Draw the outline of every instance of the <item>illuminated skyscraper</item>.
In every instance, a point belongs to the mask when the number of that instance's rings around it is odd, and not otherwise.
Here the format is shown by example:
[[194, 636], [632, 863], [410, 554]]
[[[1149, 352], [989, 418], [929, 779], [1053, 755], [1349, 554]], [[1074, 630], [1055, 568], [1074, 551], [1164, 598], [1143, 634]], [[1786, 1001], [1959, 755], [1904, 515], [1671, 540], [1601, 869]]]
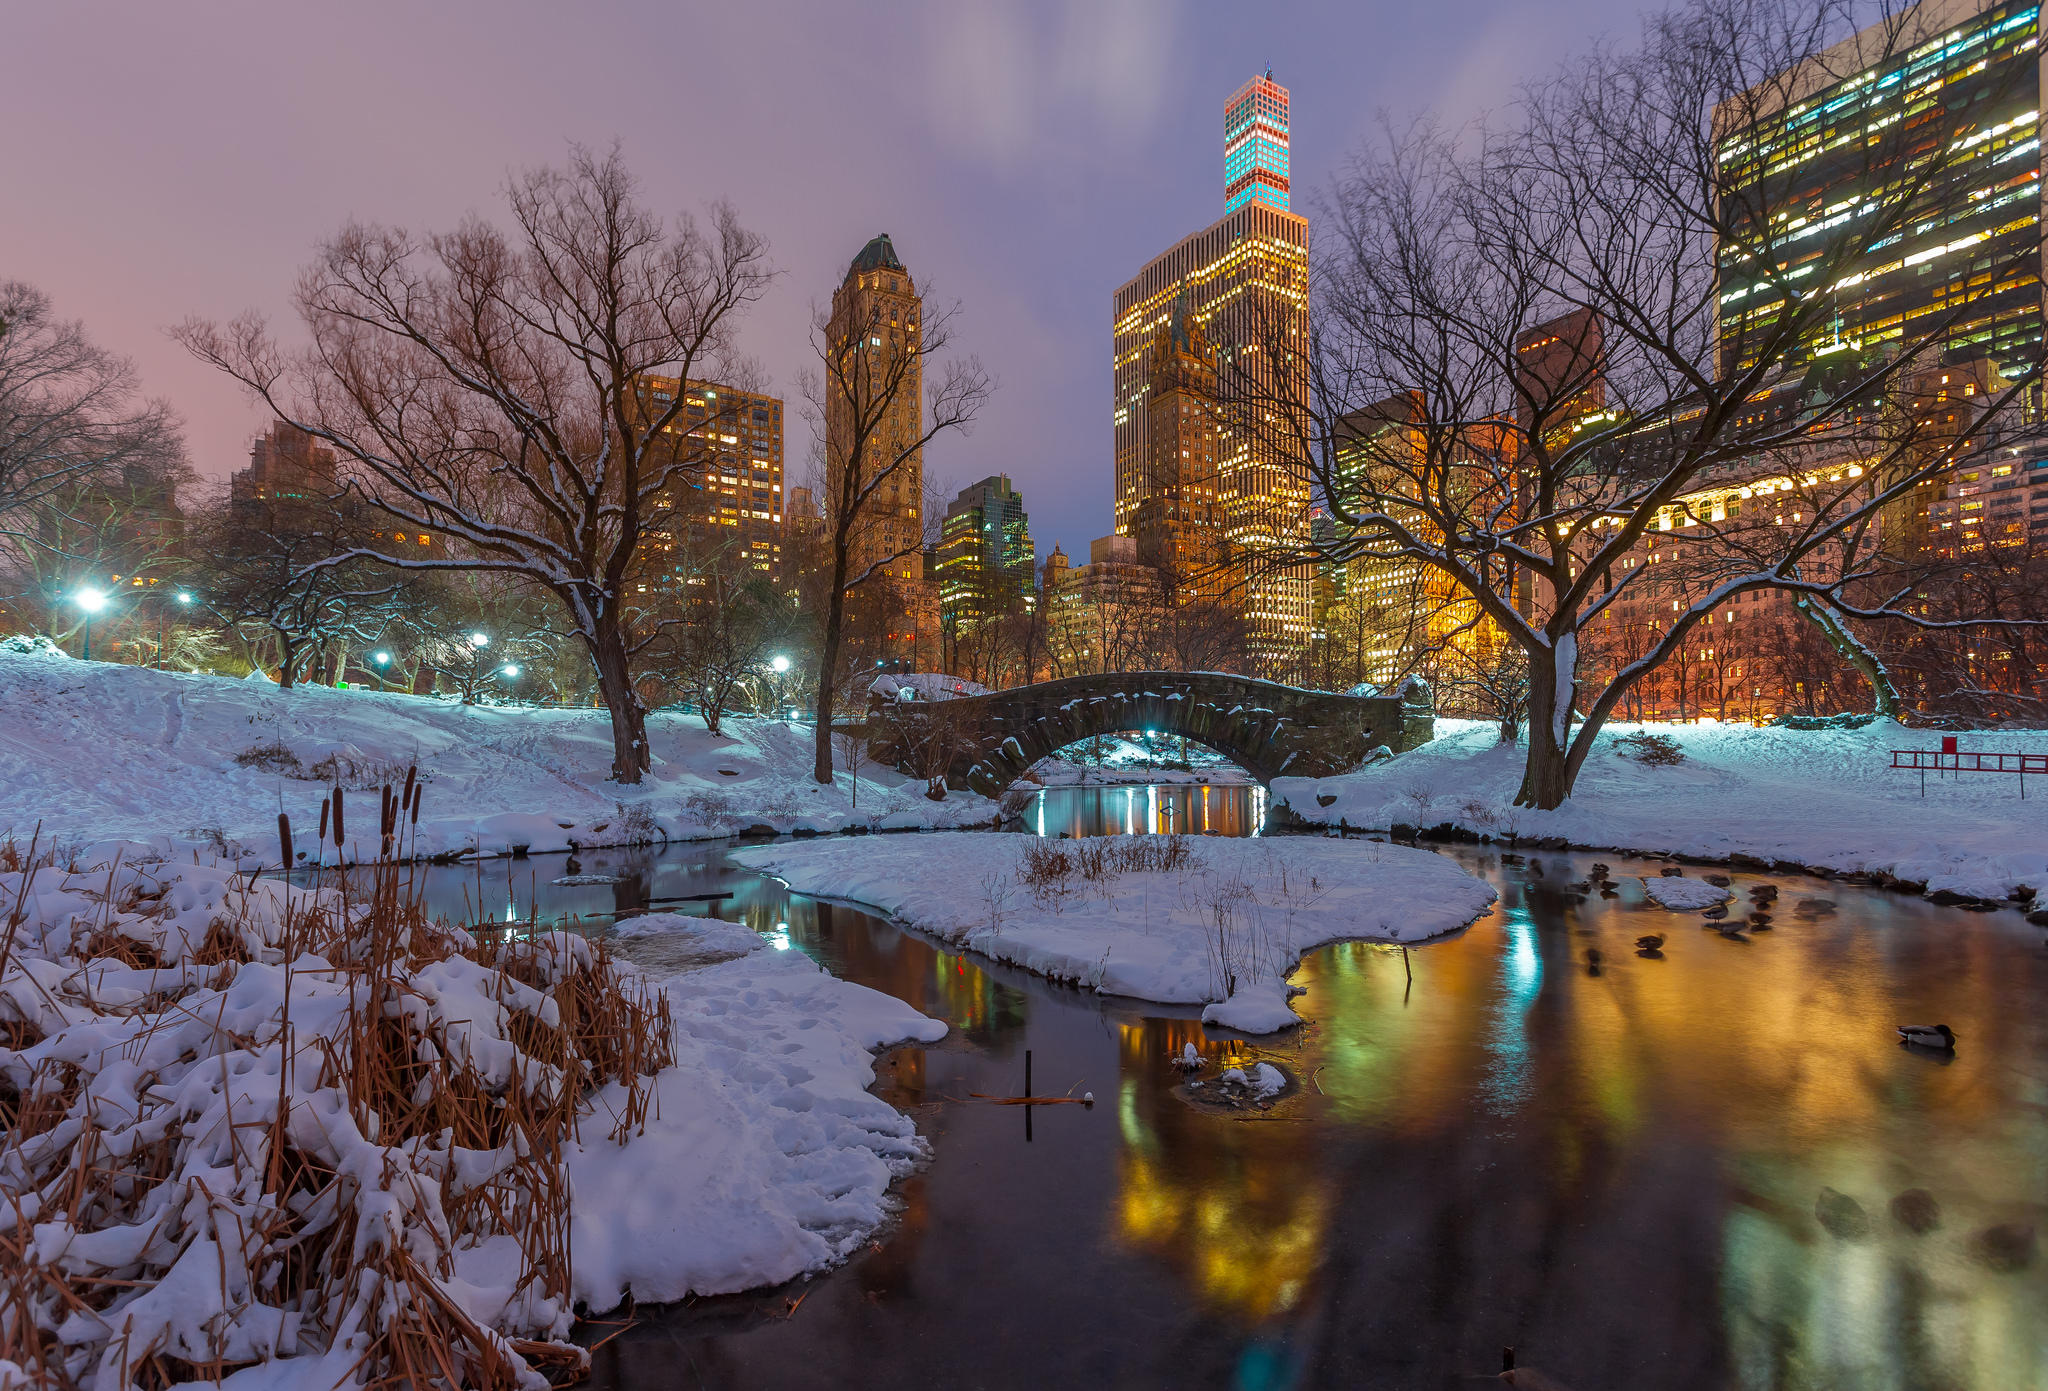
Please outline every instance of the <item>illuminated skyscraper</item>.
[[1153, 343], [1176, 321], [1176, 305], [1202, 331], [1218, 365], [1216, 501], [1225, 546], [1242, 566], [1232, 589], [1243, 601], [1254, 645], [1269, 664], [1304, 649], [1311, 633], [1312, 573], [1304, 566], [1275, 572], [1260, 556], [1306, 545], [1310, 487], [1302, 458], [1286, 445], [1287, 413], [1308, 406], [1308, 222], [1288, 209], [1287, 90], [1261, 75], [1244, 86], [1226, 106], [1227, 215], [1165, 251], [1115, 293], [1113, 335], [1116, 531], [1133, 536], [1141, 507], [1174, 481], [1152, 476], [1160, 453], [1151, 447], [1150, 370]]
[[1288, 121], [1290, 100], [1288, 90], [1273, 81], [1270, 71], [1249, 81], [1232, 96], [1225, 111], [1226, 212], [1234, 212], [1248, 202], [1258, 202], [1282, 211], [1290, 210]]

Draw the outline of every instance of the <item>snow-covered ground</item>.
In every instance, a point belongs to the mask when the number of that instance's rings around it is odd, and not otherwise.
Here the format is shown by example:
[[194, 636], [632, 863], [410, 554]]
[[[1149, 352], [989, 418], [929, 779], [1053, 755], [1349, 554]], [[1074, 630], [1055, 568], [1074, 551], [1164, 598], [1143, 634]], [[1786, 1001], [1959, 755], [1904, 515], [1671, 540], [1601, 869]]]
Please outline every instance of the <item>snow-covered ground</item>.
[[[2031, 779], [2024, 801], [2017, 776], [1979, 773], [1928, 777], [1923, 799], [1919, 774], [1890, 769], [1890, 749], [1940, 749], [1941, 734], [1878, 721], [1861, 729], [1798, 730], [1737, 725], [1614, 724], [1603, 730], [1565, 807], [1542, 813], [1512, 806], [1522, 771], [1522, 750], [1499, 745], [1490, 723], [1438, 719], [1436, 740], [1370, 769], [1322, 780], [1278, 778], [1273, 785], [1274, 802], [1308, 823], [1366, 828], [1451, 823], [1484, 835], [1564, 838], [1577, 845], [1718, 859], [1745, 856], [1853, 873], [1877, 873], [1972, 897], [2003, 899], [2022, 887], [2048, 894], [2048, 779]], [[1964, 751], [2048, 753], [2048, 731], [1998, 731], [1957, 735]], [[1615, 739], [1639, 731], [1669, 736], [1686, 754], [1683, 763], [1649, 766], [1617, 750]]]
[[[797, 891], [867, 903], [957, 946], [1105, 993], [1171, 1003], [1206, 1004], [1205, 1019], [1245, 1032], [1264, 1033], [1299, 1022], [1287, 1004], [1286, 977], [1308, 949], [1344, 938], [1412, 942], [1454, 931], [1480, 915], [1495, 898], [1494, 890], [1444, 857], [1392, 845], [1318, 838], [1111, 837], [1069, 842], [1027, 836], [954, 833], [884, 841], [779, 843], [740, 849], [733, 858], [782, 878]], [[1174, 869], [1125, 871], [1089, 880], [1079, 868], [1034, 892], [1029, 855], [1101, 853], [1118, 842], [1164, 844], [1172, 839], [1186, 847], [1187, 862]]]
[[[654, 1114], [644, 1135], [613, 1147], [593, 1125], [569, 1161], [574, 1203], [571, 1248], [577, 1298], [594, 1311], [614, 1308], [628, 1292], [638, 1301], [664, 1301], [775, 1284], [832, 1264], [858, 1246], [889, 1214], [888, 1187], [922, 1157], [926, 1149], [911, 1120], [866, 1090], [874, 1079], [874, 1049], [908, 1040], [935, 1041], [948, 1029], [895, 998], [831, 976], [799, 951], [775, 949], [747, 927], [680, 915], [650, 915], [631, 920], [618, 954], [640, 966], [668, 994], [676, 1024], [676, 1065], [656, 1079]], [[722, 963], [675, 972], [675, 957], [742, 952]]]
[[[548, 987], [598, 963], [589, 941], [563, 932], [477, 954], [463, 935], [398, 938], [391, 996], [376, 996], [356, 951], [361, 923], [333, 898], [208, 865], [166, 864], [75, 875], [58, 868], [0, 873], [0, 901], [21, 905], [0, 979], [0, 1078], [26, 1107], [20, 1129], [0, 1139], [0, 1248], [25, 1267], [23, 1316], [62, 1339], [0, 1347], [0, 1385], [32, 1384], [61, 1362], [65, 1382], [108, 1390], [132, 1384], [135, 1364], [157, 1353], [195, 1364], [253, 1362], [237, 1385], [326, 1386], [350, 1381], [365, 1359], [388, 1372], [387, 1327], [443, 1307], [500, 1337], [565, 1337], [573, 1302], [594, 1310], [777, 1283], [827, 1266], [857, 1247], [888, 1214], [888, 1186], [925, 1153], [911, 1121], [869, 1092], [876, 1046], [942, 1037], [947, 1026], [734, 925], [681, 916], [642, 916], [620, 935], [619, 949], [670, 1001], [673, 1063], [634, 1083], [646, 1107], [636, 1123], [621, 1080], [598, 1089], [559, 1163], [567, 1186], [568, 1302], [529, 1278], [532, 1230], [501, 1225], [560, 1182], [539, 1180], [529, 1143], [473, 1149], [475, 1127], [448, 1129], [433, 1109], [456, 1090], [429, 1067], [416, 1087], [382, 1092], [357, 1063], [376, 1040], [369, 1013], [406, 1032], [403, 1057], [441, 1058], [506, 1091], [508, 1114], [536, 1116], [564, 1075], [529, 1049], [565, 1019]], [[299, 1243], [327, 1253], [310, 1284], [274, 1278]], [[504, 954], [542, 963], [534, 985]], [[325, 1279], [327, 1263], [353, 1260], [348, 1279]], [[94, 1303], [62, 1293], [77, 1280]], [[280, 1184], [296, 1195], [289, 1221]], [[74, 1184], [96, 1197], [65, 1201]], [[365, 1010], [378, 997], [403, 1008]]]
[[[535, 853], [640, 840], [726, 835], [754, 825], [833, 832], [851, 825], [896, 829], [983, 824], [995, 816], [995, 804], [964, 790], [933, 803], [922, 783], [869, 763], [861, 768], [857, 795], [845, 771], [829, 789], [812, 782], [812, 730], [767, 719], [727, 717], [723, 736], [711, 736], [696, 717], [656, 713], [647, 721], [654, 765], [637, 787], [610, 783], [610, 725], [603, 711], [466, 706], [440, 699], [310, 686], [281, 690], [264, 679], [235, 680], [0, 651], [0, 835], [25, 842], [40, 822], [45, 842], [103, 852], [119, 841], [143, 842], [182, 859], [193, 846], [277, 860], [276, 814], [290, 813], [300, 849], [315, 855], [319, 800], [331, 781], [315, 771], [329, 757], [363, 789], [402, 778], [415, 761], [427, 783], [418, 828], [422, 855], [470, 849], [496, 855], [523, 844]], [[376, 856], [375, 793], [370, 791], [347, 822], [353, 859]]]

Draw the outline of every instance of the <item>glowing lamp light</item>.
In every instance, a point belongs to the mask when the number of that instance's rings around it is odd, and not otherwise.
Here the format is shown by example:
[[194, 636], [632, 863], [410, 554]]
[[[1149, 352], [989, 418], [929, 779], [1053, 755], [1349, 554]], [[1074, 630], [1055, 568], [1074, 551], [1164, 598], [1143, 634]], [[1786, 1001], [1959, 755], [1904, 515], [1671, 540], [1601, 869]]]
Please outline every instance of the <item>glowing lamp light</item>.
[[109, 598], [105, 592], [95, 587], [88, 586], [80, 589], [74, 594], [74, 601], [86, 614], [94, 614], [103, 610]]
[[517, 678], [520, 673], [520, 667], [515, 664], [508, 664], [502, 670], [502, 674], [509, 678]]
[[777, 655], [770, 662], [771, 669], [779, 674], [787, 672], [791, 664], [787, 656]]
[[389, 664], [392, 660], [390, 652], [380, 650], [372, 654], [372, 660], [374, 664], [381, 667]]
[[470, 641], [473, 646], [480, 649], [488, 646], [490, 642], [489, 636], [481, 631], [470, 634]]
[[194, 602], [194, 596], [188, 591], [181, 590], [176, 595], [176, 600], [180, 605], [189, 606]]

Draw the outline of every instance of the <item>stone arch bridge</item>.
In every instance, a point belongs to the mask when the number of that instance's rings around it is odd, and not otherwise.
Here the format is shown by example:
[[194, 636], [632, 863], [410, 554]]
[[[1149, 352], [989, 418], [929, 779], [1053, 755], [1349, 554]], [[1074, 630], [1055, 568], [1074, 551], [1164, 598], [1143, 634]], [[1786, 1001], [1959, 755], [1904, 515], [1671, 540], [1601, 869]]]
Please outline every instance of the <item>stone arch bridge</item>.
[[1432, 738], [1433, 706], [1426, 688], [1415, 682], [1403, 696], [1358, 696], [1315, 691], [1224, 673], [1144, 672], [1075, 677], [941, 701], [880, 702], [870, 710], [865, 728], [871, 757], [912, 776], [934, 778], [990, 796], [1000, 795], [1030, 766], [1058, 749], [1098, 735], [1141, 729], [1182, 736], [1227, 756], [1264, 784], [1279, 776], [1324, 777], [1357, 768], [1377, 747], [1400, 753]]

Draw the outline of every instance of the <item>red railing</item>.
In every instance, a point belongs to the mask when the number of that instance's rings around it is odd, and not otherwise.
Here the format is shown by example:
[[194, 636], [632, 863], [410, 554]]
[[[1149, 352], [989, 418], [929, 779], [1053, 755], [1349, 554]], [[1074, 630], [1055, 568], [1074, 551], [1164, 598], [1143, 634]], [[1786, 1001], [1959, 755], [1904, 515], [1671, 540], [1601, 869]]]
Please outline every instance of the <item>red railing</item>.
[[1944, 736], [1940, 750], [1891, 750], [1891, 767], [1896, 770], [1918, 771], [1921, 776], [1921, 792], [1925, 796], [1926, 773], [1973, 772], [2000, 773], [2018, 775], [2021, 799], [2025, 798], [2025, 778], [2026, 774], [2048, 775], [2048, 753], [1960, 751], [1956, 736]]

